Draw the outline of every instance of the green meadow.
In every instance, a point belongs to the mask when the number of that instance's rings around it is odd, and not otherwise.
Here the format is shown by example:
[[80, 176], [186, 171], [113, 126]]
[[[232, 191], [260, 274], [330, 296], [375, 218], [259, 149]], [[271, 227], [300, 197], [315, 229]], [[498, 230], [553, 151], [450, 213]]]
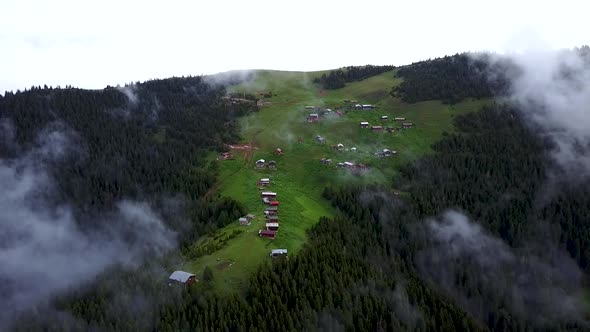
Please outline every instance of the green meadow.
[[[453, 131], [452, 119], [455, 115], [479, 109], [487, 100], [470, 100], [454, 105], [446, 105], [436, 101], [407, 104], [389, 95], [391, 88], [400, 82], [392, 71], [357, 82], [349, 83], [342, 89], [325, 91], [311, 81], [323, 72], [298, 72], [258, 71], [254, 80], [230, 87], [231, 92], [259, 93], [271, 91], [273, 95], [259, 111], [240, 119], [242, 143], [251, 143], [255, 147], [251, 153], [243, 154], [241, 150], [233, 150], [235, 160], [220, 161], [219, 185], [217, 194], [230, 197], [243, 203], [255, 217], [250, 226], [240, 226], [237, 221], [211, 237], [200, 240], [195, 246], [214, 246], [219, 249], [210, 254], [188, 262], [181, 268], [199, 275], [207, 265], [214, 271], [214, 287], [221, 292], [234, 292], [243, 288], [249, 275], [262, 264], [271, 260], [269, 254], [271, 249], [286, 248], [294, 256], [306, 241], [306, 231], [316, 224], [321, 216], [334, 216], [337, 212], [321, 195], [324, 187], [368, 183], [388, 183], [393, 179], [399, 166], [431, 151], [431, 144], [440, 139], [444, 133]], [[266, 177], [271, 178], [271, 185], [265, 189], [278, 193], [280, 229], [275, 240], [258, 237], [258, 232], [265, 224], [263, 212], [266, 205], [262, 202], [257, 181]], [[367, 121], [372, 125], [400, 127], [401, 123], [392, 121], [394, 117], [403, 117], [415, 127], [393, 132], [372, 132], [370, 128], [360, 128], [360, 121]], [[313, 123], [307, 123], [306, 118], [311, 113], [323, 113], [304, 109], [308, 105], [331, 109], [333, 114]], [[352, 175], [348, 170], [337, 168], [336, 163], [346, 161], [368, 165], [368, 170], [361, 175]], [[368, 111], [347, 109], [344, 100], [352, 100], [362, 104], [373, 104], [376, 108]], [[255, 169], [255, 161], [259, 159], [276, 160], [277, 170]], [[380, 158], [374, 154], [385, 149], [398, 151], [395, 156]], [[324, 137], [327, 143], [321, 144], [314, 140], [316, 134]], [[345, 146], [342, 152], [329, 147], [340, 143]], [[321, 158], [332, 158], [332, 164], [326, 165], [320, 163]], [[274, 155], [275, 148], [283, 149], [283, 155]], [[385, 115], [389, 117], [388, 122], [380, 119]], [[340, 110], [344, 115], [338, 116], [335, 110]]]

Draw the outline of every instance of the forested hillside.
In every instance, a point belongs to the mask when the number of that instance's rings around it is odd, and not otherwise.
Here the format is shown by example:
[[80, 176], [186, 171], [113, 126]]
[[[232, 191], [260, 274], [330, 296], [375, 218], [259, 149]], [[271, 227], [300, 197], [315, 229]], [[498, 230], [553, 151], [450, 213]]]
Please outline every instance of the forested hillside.
[[[160, 258], [169, 250], [178, 248], [182, 251], [202, 236], [226, 225], [245, 213], [243, 206], [233, 199], [205, 195], [216, 181], [217, 169], [210, 161], [212, 153], [224, 149], [223, 144], [238, 140], [235, 119], [255, 109], [249, 104], [229, 103], [225, 98], [225, 87], [221, 84], [206, 82], [200, 76], [157, 80], [100, 90], [67, 88], [34, 87], [27, 91], [5, 94], [0, 100], [0, 181], [3, 185], [1, 224], [2, 251], [0, 259], [4, 267], [1, 272], [0, 329], [7, 329], [7, 324], [25, 310], [48, 310], [47, 302], [56, 294], [66, 293], [49, 307], [78, 313], [83, 303], [107, 301], [109, 306], [126, 306], [128, 302], [121, 294], [129, 294], [138, 285], [144, 286], [140, 296], [147, 307], [108, 316], [106, 307], [94, 306], [93, 312], [103, 309], [103, 329], [108, 329], [110, 319], [130, 320], [165, 301], [171, 290], [161, 287], [177, 261]], [[52, 312], [38, 316], [40, 321], [32, 324], [28, 313], [22, 321], [32, 325], [33, 331], [61, 317]], [[148, 257], [151, 266], [139, 269]], [[31, 277], [40, 281], [30, 286]]]
[[[355, 220], [371, 219], [379, 225], [384, 247], [393, 254], [402, 257], [403, 261], [435, 290], [452, 298], [489, 329], [502, 331], [555, 330], [581, 331], [589, 328], [588, 304], [584, 300], [587, 284], [589, 239], [587, 185], [563, 181], [549, 193], [545, 185], [548, 173], [553, 171], [546, 154], [547, 146], [527, 129], [518, 113], [504, 106], [496, 106], [455, 119], [461, 133], [451, 135], [435, 145], [435, 154], [405, 168], [401, 179], [394, 184], [396, 190], [406, 191], [404, 202], [399, 204], [389, 188], [357, 188], [338, 191], [326, 190], [326, 196]], [[440, 221], [425, 222], [430, 216], [441, 216]], [[573, 260], [562, 256], [560, 252], [567, 252]], [[447, 210], [452, 209], [464, 212], [466, 216]]]
[[492, 97], [506, 93], [508, 86], [508, 81], [505, 75], [515, 69], [504, 59], [495, 63], [490, 60], [492, 55], [463, 53], [419, 62], [406, 66], [400, 67], [396, 73], [397, 76], [403, 78], [402, 84], [392, 89], [392, 95], [399, 97], [404, 101], [410, 103], [429, 100], [441, 100], [447, 103], [456, 103], [468, 97], [477, 98]]
[[[149, 260], [105, 267], [102, 272], [63, 290], [42, 305], [31, 307], [10, 326], [17, 331], [482, 331], [585, 331], [590, 329], [590, 223], [590, 178], [571, 172], [555, 154], [567, 127], [559, 127], [559, 139], [522, 109], [500, 103], [489, 104], [477, 112], [460, 112], [450, 105], [455, 131], [445, 132], [429, 153], [395, 168], [395, 177], [385, 179], [381, 185], [352, 185], [341, 178], [325, 189], [314, 182], [318, 200], [339, 210], [333, 218], [322, 217], [310, 229], [296, 254], [270, 259], [266, 251], [277, 243], [261, 242], [264, 257], [255, 261], [259, 269], [247, 270], [248, 283], [233, 290], [225, 293], [218, 290], [226, 258], [218, 251], [210, 254], [197, 283], [189, 286], [168, 284], [167, 276], [187, 259], [200, 259], [203, 252], [189, 250], [205, 232], [222, 247], [225, 237], [243, 234], [245, 241], [260, 240], [254, 230], [242, 226], [215, 231], [248, 212], [232, 198], [219, 197], [214, 189], [217, 164], [207, 162], [226, 142], [238, 140], [236, 118], [251, 111], [260, 90], [272, 98], [277, 92], [260, 83], [254, 90], [233, 95], [244, 103], [228, 98], [223, 86], [196, 78], [176, 78], [101, 90], [35, 88], [0, 98], [0, 177], [6, 168], [19, 175], [29, 169], [45, 169], [58, 185], [49, 192], [43, 186], [29, 195], [33, 203], [72, 204], [77, 226], [86, 231], [104, 227], [104, 219], [94, 217], [128, 199], [147, 201], [179, 236], [180, 252], [149, 256]], [[392, 93], [407, 102], [441, 99], [452, 104], [465, 98], [489, 97], [509, 90], [504, 76], [485, 77], [492, 63], [463, 54], [410, 65], [397, 71], [403, 82]], [[271, 100], [267, 117], [248, 118], [258, 127], [247, 128], [258, 135], [274, 120], [281, 135], [293, 124], [275, 114], [293, 102], [287, 91], [279, 91], [286, 104]], [[225, 181], [251, 184], [257, 204], [261, 204], [253, 183], [261, 176], [244, 156], [245, 181], [237, 181], [240, 169], [223, 160], [229, 170]], [[385, 67], [366, 68], [346, 78], [344, 72], [318, 79], [325, 89], [384, 71]], [[265, 155], [282, 161], [280, 168], [306, 169], [297, 163], [283, 166], [286, 160], [266, 150]], [[281, 190], [281, 211], [288, 211], [288, 188]], [[0, 294], [11, 296], [12, 279], [5, 278]], [[308, 187], [296, 186], [301, 204], [312, 204], [304, 196]], [[296, 144], [303, 156], [321, 145]], [[409, 129], [405, 136], [384, 136], [399, 145], [413, 133]], [[21, 162], [33, 148], [42, 157]], [[286, 157], [298, 153], [290, 144], [284, 144]], [[294, 211], [288, 222], [301, 222], [300, 211]], [[506, 61], [494, 69], [505, 73], [511, 65]], [[298, 81], [301, 95], [319, 90], [302, 90], [309, 85]], [[268, 136], [265, 143], [275, 150], [275, 136]], [[398, 101], [395, 117], [408, 105]], [[285, 173], [270, 173], [286, 184]], [[123, 239], [138, 241], [130, 231]], [[573, 137], [581, 154], [586, 148]], [[249, 241], [243, 247], [255, 252]], [[282, 226], [280, 236], [289, 235]], [[152, 227], [146, 235], [159, 232]], [[48, 278], [42, 285], [56, 283]], [[338, 93], [338, 101], [347, 97]]]
[[[438, 331], [472, 331], [488, 329], [502, 331], [580, 331], [586, 329], [588, 317], [582, 298], [585, 276], [556, 253], [558, 248], [569, 252], [581, 270], [587, 270], [588, 228], [582, 221], [588, 213], [588, 206], [579, 195], [588, 196], [585, 187], [562, 184], [566, 189], [540, 205], [537, 199], [545, 175], [552, 168], [545, 157], [546, 145], [526, 128], [517, 113], [504, 106], [493, 106], [474, 114], [457, 117], [456, 124], [460, 130], [435, 145], [435, 153], [404, 169], [401, 178], [391, 187], [357, 187], [334, 190], [327, 188], [323, 194], [345, 213], [346, 217], [322, 220], [310, 233], [310, 240], [300, 254], [287, 260], [277, 260], [264, 266], [253, 276], [245, 296], [222, 297], [208, 290], [211, 281], [207, 279], [153, 312], [152, 324], [162, 331], [192, 330], [295, 331], [305, 330]], [[118, 320], [105, 321], [100, 304], [107, 299], [94, 298], [93, 302], [80, 303], [71, 308], [79, 328], [99, 325], [115, 331], [137, 326], [137, 322]], [[465, 212], [465, 218], [456, 212], [444, 212], [450, 208]], [[426, 221], [432, 216], [441, 216], [442, 221]], [[581, 220], [572, 225], [566, 220]], [[550, 272], [552, 279], [541, 277]], [[393, 195], [398, 190], [403, 192], [402, 196]], [[471, 218], [473, 223], [461, 219]]]
[[[121, 88], [109, 87], [103, 90], [64, 89], [34, 87], [26, 92], [8, 93], [0, 101], [0, 120], [13, 134], [13, 139], [0, 141], [0, 157], [9, 158], [17, 156], [42, 142], [51, 142], [51, 137], [42, 136], [50, 129], [64, 138], [53, 144], [72, 152], [64, 155], [62, 159], [47, 165], [48, 171], [57, 182], [59, 189], [49, 198], [57, 204], [66, 202], [75, 206], [79, 221], [88, 221], [93, 213], [111, 208], [115, 202], [124, 198], [154, 201], [162, 197], [180, 194], [194, 203], [215, 183], [215, 169], [205, 164], [209, 152], [223, 149], [223, 143], [237, 140], [235, 118], [249, 111], [248, 105], [226, 103], [222, 98], [225, 94], [224, 86], [206, 84], [200, 76], [150, 81]], [[192, 216], [201, 218], [195, 225], [202, 229], [211, 217], [199, 212]], [[226, 203], [232, 216], [235, 203]], [[217, 222], [221, 226], [232, 219]]]

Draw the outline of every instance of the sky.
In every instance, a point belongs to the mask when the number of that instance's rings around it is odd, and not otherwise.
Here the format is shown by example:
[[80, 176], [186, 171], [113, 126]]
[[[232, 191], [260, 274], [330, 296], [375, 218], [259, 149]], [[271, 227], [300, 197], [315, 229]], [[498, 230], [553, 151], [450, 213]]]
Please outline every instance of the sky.
[[39, 0], [0, 1], [0, 92], [21, 90], [33, 85], [72, 86], [93, 89], [156, 78], [187, 75], [200, 75], [240, 69], [316, 70], [331, 69], [349, 65], [384, 64], [402, 65], [425, 59], [468, 51], [518, 52], [528, 48], [568, 48], [590, 44], [590, 21], [586, 17], [590, 4], [583, 1], [531, 1], [429, 0], [399, 1], [387, 0], [342, 1], [210, 0], [131, 1]]

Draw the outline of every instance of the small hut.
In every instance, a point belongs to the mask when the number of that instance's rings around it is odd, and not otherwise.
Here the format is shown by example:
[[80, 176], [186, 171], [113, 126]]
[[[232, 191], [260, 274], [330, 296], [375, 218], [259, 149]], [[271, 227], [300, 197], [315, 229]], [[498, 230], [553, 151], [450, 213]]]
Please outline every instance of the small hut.
[[186, 285], [187, 286], [191, 285], [193, 283], [198, 282], [194, 274], [183, 271], [175, 271], [168, 277], [171, 282], [169, 285], [172, 285], [172, 282], [176, 283], [181, 283]]

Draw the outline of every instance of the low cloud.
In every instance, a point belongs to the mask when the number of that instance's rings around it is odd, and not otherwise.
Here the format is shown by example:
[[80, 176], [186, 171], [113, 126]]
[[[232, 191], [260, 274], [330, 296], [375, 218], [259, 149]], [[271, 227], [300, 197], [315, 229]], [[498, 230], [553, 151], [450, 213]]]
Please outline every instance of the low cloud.
[[[485, 59], [491, 65], [488, 75], [493, 81], [501, 74], [507, 79], [509, 85], [507, 100], [524, 114], [525, 119], [539, 135], [549, 138], [553, 145], [551, 154], [557, 165], [564, 173], [577, 178], [590, 176], [590, 107], [590, 49], [586, 47], [580, 49], [555, 51], [538, 48], [520, 53], [500, 56], [485, 56], [477, 55], [478, 59]], [[497, 66], [498, 63], [509, 63], [511, 66]], [[498, 68], [502, 68], [503, 72], [498, 72]]]
[[16, 158], [0, 160], [0, 295], [0, 328], [4, 330], [19, 313], [46, 303], [53, 296], [91, 281], [108, 268], [116, 265], [137, 266], [148, 256], [161, 255], [176, 246], [176, 234], [168, 229], [157, 214], [145, 202], [121, 201], [114, 211], [103, 214], [97, 224], [106, 226], [91, 232], [81, 228], [70, 206], [49, 204], [48, 198], [55, 192], [55, 184], [46, 168], [47, 165], [62, 158], [77, 147], [72, 145], [69, 134], [55, 128], [49, 128], [41, 133], [37, 141], [39, 145]]
[[136, 87], [133, 85], [128, 85], [123, 87], [117, 86], [117, 90], [124, 94], [128, 99], [128, 100], [131, 105], [132, 106], [136, 106], [138, 103], [139, 99], [136, 93]]
[[537, 325], [543, 326], [559, 322], [572, 322], [585, 323], [582, 281], [583, 275], [575, 263], [565, 254], [545, 243], [540, 251], [534, 245], [524, 249], [512, 249], [501, 240], [486, 233], [480, 226], [469, 221], [465, 215], [455, 211], [447, 211], [440, 219], [428, 221], [425, 227], [431, 244], [417, 255], [416, 262], [421, 274], [447, 292], [465, 308], [480, 319], [486, 321], [488, 313], [507, 306], [512, 313]]
[[211, 85], [220, 85], [225, 86], [230, 85], [234, 85], [253, 80], [255, 78], [256, 72], [252, 70], [233, 70], [231, 71], [223, 72], [211, 75], [207, 75], [203, 77], [204, 81], [205, 82]]

